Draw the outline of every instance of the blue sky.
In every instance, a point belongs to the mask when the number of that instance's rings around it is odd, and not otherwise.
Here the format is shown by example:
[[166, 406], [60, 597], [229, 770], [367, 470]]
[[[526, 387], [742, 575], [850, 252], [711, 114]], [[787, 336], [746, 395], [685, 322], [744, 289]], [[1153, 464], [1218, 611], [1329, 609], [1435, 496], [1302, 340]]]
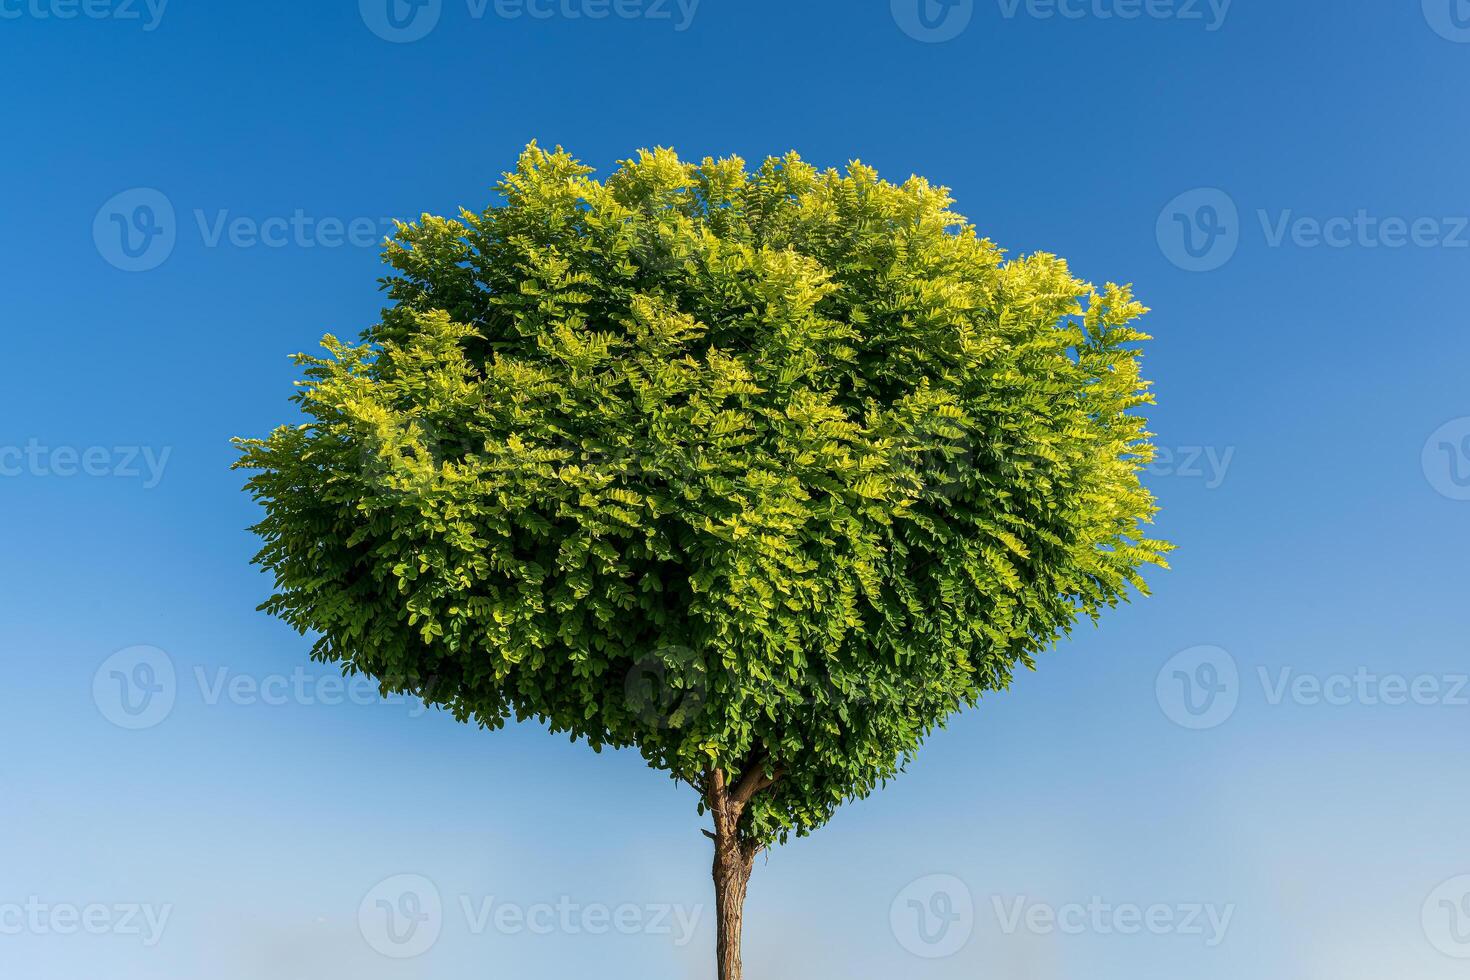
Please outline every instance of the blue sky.
[[794, 148], [823, 166], [860, 158], [895, 180], [916, 172], [953, 188], [959, 210], [1010, 252], [1055, 251], [1086, 279], [1132, 282], [1151, 312], [1147, 372], [1156, 382], [1160, 531], [1180, 547], [1153, 596], [1077, 633], [1008, 691], [954, 721], [897, 783], [758, 865], [747, 916], [747, 974], [753, 978], [1357, 978], [1462, 976], [1470, 951], [1465, 604], [1470, 482], [1466, 82], [1470, 82], [1470, 6], [1463, 1], [925, 0], [784, 3], [773, 0], [384, 0], [210, 4], [187, 0], [0, 0], [4, 333], [11, 370], [0, 390], [0, 638], [9, 682], [0, 688], [0, 972], [12, 976], [282, 980], [524, 977], [691, 978], [712, 976], [708, 856], [691, 797], [628, 755], [598, 755], [528, 727], [488, 735], [334, 682], [291, 631], [253, 610], [270, 584], [248, 565], [254, 509], [231, 471], [230, 436], [260, 434], [290, 417], [291, 354], [374, 321], [379, 232], [391, 218], [481, 206], [527, 140], [564, 145], [601, 170], [645, 145], [753, 159]]

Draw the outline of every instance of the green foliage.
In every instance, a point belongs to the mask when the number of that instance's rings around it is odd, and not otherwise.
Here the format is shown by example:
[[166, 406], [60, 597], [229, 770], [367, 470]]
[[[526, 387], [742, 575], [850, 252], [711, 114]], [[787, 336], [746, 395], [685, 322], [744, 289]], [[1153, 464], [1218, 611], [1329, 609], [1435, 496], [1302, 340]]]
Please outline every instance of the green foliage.
[[240, 444], [251, 492], [265, 507], [258, 561], [275, 574], [278, 593], [261, 607], [318, 636], [312, 653], [489, 727], [531, 717], [594, 746], [635, 747], [650, 764], [698, 787], [715, 766], [734, 779], [756, 767], [777, 779], [744, 812], [743, 833], [761, 843], [806, 833], [892, 775], [946, 716], [1008, 682], [1075, 622], [1116, 604], [1169, 547], [1139, 533], [1156, 508], [1137, 478], [1153, 452], [1137, 408], [1150, 402], [1129, 323], [1146, 311], [1123, 285], [1094, 290], [1047, 253], [1011, 260], [952, 211], [947, 191], [914, 177], [897, 187], [856, 162], [844, 172], [816, 170], [792, 154], [749, 172], [740, 158], [684, 163], [668, 149], [641, 153], [601, 183], [569, 155], [530, 147], [499, 187], [504, 204], [401, 226], [386, 252], [390, 306], [357, 346], [326, 337], [327, 357], [299, 356], [306, 373], [295, 398], [307, 421]]

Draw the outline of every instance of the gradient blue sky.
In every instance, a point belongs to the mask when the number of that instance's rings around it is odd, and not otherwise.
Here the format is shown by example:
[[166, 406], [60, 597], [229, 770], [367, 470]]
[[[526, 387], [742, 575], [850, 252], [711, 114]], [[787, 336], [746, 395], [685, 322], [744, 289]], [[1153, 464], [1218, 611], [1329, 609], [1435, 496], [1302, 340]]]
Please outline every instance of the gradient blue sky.
[[[1062, 979], [1463, 977], [1470, 945], [1465, 596], [1470, 484], [1466, 82], [1470, 82], [1470, 11], [1463, 0], [1344, 4], [1327, 0], [972, 2], [853, 2], [540, 0], [532, 5], [443, 0], [394, 35], [385, 0], [239, 3], [0, 0], [0, 210], [7, 380], [0, 387], [0, 652], [0, 974], [37, 980], [539, 978], [694, 979], [712, 976], [707, 847], [691, 796], [627, 755], [599, 755], [528, 727], [487, 735], [400, 704], [334, 703], [301, 638], [253, 609], [270, 584], [249, 566], [252, 519], [228, 440], [290, 418], [291, 354], [375, 319], [377, 252], [318, 234], [274, 248], [217, 230], [222, 217], [270, 232], [292, 216], [366, 222], [481, 205], [528, 139], [563, 144], [602, 170], [643, 145], [754, 159], [793, 148], [823, 166], [859, 157], [895, 180], [916, 172], [953, 188], [960, 210], [1011, 252], [1056, 251], [1089, 280], [1132, 281], [1148, 306], [1158, 443], [1175, 454], [1149, 477], [1178, 557], [1152, 597], [1079, 632], [1029, 674], [933, 739], [903, 779], [759, 864], [746, 919], [749, 977]], [[440, 896], [439, 940], [416, 958], [383, 956], [376, 898], [402, 895], [399, 874]], [[639, 929], [602, 935], [559, 921], [546, 934], [469, 917], [489, 899], [512, 906], [639, 907]], [[168, 713], [133, 731], [110, 684], [159, 665], [177, 679]], [[1070, 906], [1161, 906], [1175, 927], [1131, 934], [1115, 910], [1074, 918]], [[94, 909], [99, 935], [64, 935], [34, 907]], [[166, 235], [129, 270], [115, 217]], [[129, 905], [169, 915], [156, 944], [121, 921]], [[1221, 936], [1184, 925], [1191, 906], [1230, 916]], [[1046, 929], [1048, 908], [1081, 928]]]

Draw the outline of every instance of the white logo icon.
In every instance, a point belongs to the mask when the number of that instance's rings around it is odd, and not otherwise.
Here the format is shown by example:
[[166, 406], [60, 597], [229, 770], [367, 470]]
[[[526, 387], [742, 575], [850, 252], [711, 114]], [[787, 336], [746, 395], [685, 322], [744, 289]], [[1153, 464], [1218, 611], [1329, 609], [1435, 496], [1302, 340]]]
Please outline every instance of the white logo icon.
[[1444, 882], [1431, 892], [1424, 904], [1421, 913], [1421, 921], [1424, 932], [1431, 944], [1444, 955], [1459, 959], [1470, 959], [1470, 875], [1462, 875]]
[[163, 650], [149, 646], [135, 646], [114, 653], [95, 672], [93, 682], [93, 699], [102, 715], [118, 727], [130, 730], [141, 730], [151, 728], [163, 722], [173, 710], [177, 694], [176, 672], [171, 658]]
[[1470, 416], [1449, 421], [1433, 433], [1426, 442], [1422, 454], [1423, 471], [1431, 486], [1441, 495], [1454, 500], [1470, 500]]
[[359, 927], [364, 938], [373, 949], [384, 956], [396, 959], [415, 958], [427, 952], [439, 939], [443, 924], [442, 900], [437, 887], [427, 878], [417, 875], [398, 875], [385, 880], [373, 888], [362, 900], [358, 913]]
[[891, 0], [892, 15], [901, 29], [915, 40], [928, 43], [939, 43], [954, 39], [968, 27], [974, 12], [974, 0]]
[[121, 270], [129, 272], [144, 272], [159, 267], [171, 254], [177, 241], [177, 223], [173, 205], [164, 194], [152, 188], [134, 188], [115, 195], [100, 208], [95, 217], [93, 229], [94, 243], [99, 253], [108, 263]]
[[384, 40], [394, 43], [410, 43], [420, 40], [433, 31], [438, 24], [442, 14], [442, 0], [359, 0], [360, 13], [364, 22], [373, 33]]
[[1199, 188], [1177, 196], [1164, 207], [1157, 221], [1156, 236], [1161, 251], [1170, 262], [1185, 271], [1196, 272], [1212, 271], [1225, 265], [1233, 257], [1239, 246], [1241, 231], [1238, 209], [1232, 198], [1224, 191], [1214, 188]]
[[1238, 705], [1240, 690], [1238, 669], [1234, 658], [1224, 649], [1212, 646], [1197, 646], [1182, 651], [1172, 657], [1159, 672], [1156, 679], [1156, 696], [1161, 709], [1170, 720], [1185, 728], [1201, 730], [1217, 727], [1229, 719]]
[[1427, 21], [1433, 30], [1446, 39], [1459, 43], [1470, 43], [1470, 0], [1423, 0], [1423, 10]]
[[971, 937], [974, 926], [974, 907], [972, 895], [967, 885], [954, 875], [935, 874], [916, 880], [903, 889], [894, 899], [890, 911], [890, 924], [895, 937], [903, 948], [915, 956], [926, 959], [937, 959], [950, 956], [962, 949]]

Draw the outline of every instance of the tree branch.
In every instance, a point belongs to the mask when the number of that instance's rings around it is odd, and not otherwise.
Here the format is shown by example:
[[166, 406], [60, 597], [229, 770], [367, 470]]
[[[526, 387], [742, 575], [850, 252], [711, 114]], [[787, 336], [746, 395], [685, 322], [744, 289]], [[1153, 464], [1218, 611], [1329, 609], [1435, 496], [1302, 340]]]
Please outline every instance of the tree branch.
[[747, 767], [740, 780], [730, 793], [732, 800], [743, 809], [755, 795], [773, 785], [782, 775], [781, 766], [775, 766], [769, 776], [764, 770], [769, 758], [763, 754], [760, 759]]

